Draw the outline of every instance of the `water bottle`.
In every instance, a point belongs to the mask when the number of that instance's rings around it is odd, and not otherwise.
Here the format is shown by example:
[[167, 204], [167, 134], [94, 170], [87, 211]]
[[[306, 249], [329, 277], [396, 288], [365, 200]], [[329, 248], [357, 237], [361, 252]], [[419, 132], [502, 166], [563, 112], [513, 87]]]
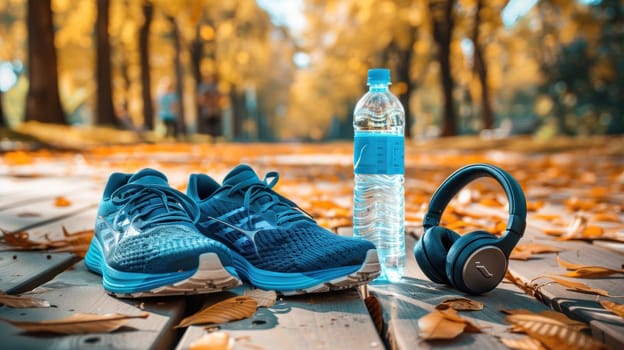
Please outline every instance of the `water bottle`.
[[382, 269], [379, 279], [394, 282], [400, 280], [404, 273], [405, 267], [404, 202], [404, 136], [405, 112], [398, 98], [389, 91], [390, 69], [369, 69], [368, 74], [369, 91], [358, 101], [354, 111], [354, 185], [353, 228], [354, 236], [370, 240], [376, 245]]

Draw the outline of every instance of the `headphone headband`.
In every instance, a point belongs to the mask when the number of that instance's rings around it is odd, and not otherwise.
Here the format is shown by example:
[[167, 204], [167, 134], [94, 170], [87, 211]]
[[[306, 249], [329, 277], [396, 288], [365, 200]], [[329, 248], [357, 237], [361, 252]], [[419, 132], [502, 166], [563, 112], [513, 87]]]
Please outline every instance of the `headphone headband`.
[[456, 171], [447, 178], [440, 186], [433, 195], [423, 221], [423, 225], [425, 230], [433, 226], [439, 225], [441, 218], [443, 212], [450, 201], [461, 189], [471, 182], [482, 177], [489, 177], [494, 179], [501, 185], [505, 192], [509, 203], [509, 217], [506, 229], [499, 241], [502, 249], [508, 256], [525, 231], [527, 213], [525, 196], [519, 184], [512, 176], [502, 169], [493, 165], [483, 163], [465, 166]]

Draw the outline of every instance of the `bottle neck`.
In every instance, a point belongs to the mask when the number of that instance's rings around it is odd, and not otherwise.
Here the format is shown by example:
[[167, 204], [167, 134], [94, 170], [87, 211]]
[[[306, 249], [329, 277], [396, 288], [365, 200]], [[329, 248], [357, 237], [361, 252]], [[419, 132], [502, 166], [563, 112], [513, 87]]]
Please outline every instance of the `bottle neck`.
[[388, 91], [389, 83], [372, 83], [370, 84], [369, 85], [369, 91], [372, 92], [381, 92]]

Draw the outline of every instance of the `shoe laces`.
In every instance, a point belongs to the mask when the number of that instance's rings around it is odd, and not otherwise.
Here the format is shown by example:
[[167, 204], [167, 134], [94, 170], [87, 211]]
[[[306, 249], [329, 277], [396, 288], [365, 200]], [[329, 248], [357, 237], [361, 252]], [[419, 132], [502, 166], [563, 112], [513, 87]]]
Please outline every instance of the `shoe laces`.
[[[121, 187], [114, 192], [111, 197], [113, 205], [121, 205], [120, 213], [125, 212], [132, 222], [141, 227], [147, 227], [159, 224], [187, 222], [194, 225], [199, 219], [199, 209], [193, 201], [178, 191], [169, 187], [158, 185], [150, 185], [134, 184], [130, 183]], [[116, 216], [115, 221], [119, 220], [121, 216]]]
[[274, 213], [277, 225], [288, 225], [300, 222], [315, 222], [311, 215], [290, 200], [274, 191], [273, 188], [279, 179], [279, 174], [274, 171], [267, 173], [262, 181], [258, 183], [257, 179], [250, 178], [240, 182], [230, 188], [228, 194], [244, 191], [244, 199], [243, 204], [247, 211], [249, 217], [251, 210], [251, 206], [254, 204], [258, 205], [259, 213]]

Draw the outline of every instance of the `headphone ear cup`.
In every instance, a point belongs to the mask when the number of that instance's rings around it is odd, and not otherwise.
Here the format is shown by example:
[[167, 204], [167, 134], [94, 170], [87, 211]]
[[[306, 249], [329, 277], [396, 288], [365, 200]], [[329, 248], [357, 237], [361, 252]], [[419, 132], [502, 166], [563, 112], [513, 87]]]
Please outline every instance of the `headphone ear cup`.
[[471, 233], [463, 235], [455, 243], [447, 255], [446, 264], [446, 275], [452, 286], [461, 291], [472, 294], [479, 294], [484, 293], [496, 287], [504, 276], [507, 266], [507, 259], [504, 253], [497, 245], [499, 238], [485, 231], [476, 231]]
[[460, 237], [458, 234], [451, 230], [438, 226], [433, 226], [425, 231], [416, 244], [414, 248], [415, 257], [418, 264], [425, 275], [432, 281], [437, 283], [450, 284], [446, 272], [446, 261], [449, 250]]

